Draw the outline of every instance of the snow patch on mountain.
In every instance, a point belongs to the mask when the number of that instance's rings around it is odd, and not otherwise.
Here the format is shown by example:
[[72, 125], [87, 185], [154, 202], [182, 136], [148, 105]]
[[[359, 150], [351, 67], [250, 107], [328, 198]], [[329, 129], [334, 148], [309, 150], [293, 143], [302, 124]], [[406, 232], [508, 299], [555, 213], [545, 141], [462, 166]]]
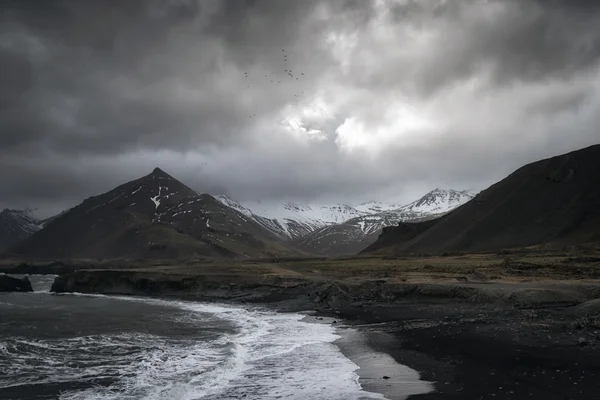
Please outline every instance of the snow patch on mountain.
[[397, 209], [403, 206], [400, 204], [390, 203], [375, 201], [371, 201], [363, 203], [353, 207], [357, 210], [365, 214], [374, 214]]
[[161, 202], [160, 198], [162, 191], [162, 186], [159, 186], [159, 191], [157, 195], [155, 196], [150, 197], [150, 200], [155, 204], [155, 208], [158, 209], [158, 206], [159, 208]]
[[11, 219], [13, 223], [17, 226], [23, 231], [29, 234], [33, 233], [42, 228], [41, 222], [42, 220], [38, 217], [33, 209], [25, 209], [21, 210], [15, 209], [4, 209], [2, 213], [3, 218]]
[[15, 243], [24, 239], [41, 229], [43, 226], [42, 220], [36, 215], [34, 210], [30, 209], [25, 209], [21, 210], [17, 209], [5, 209], [0, 212], [0, 250], [4, 249]]
[[266, 203], [259, 201], [247, 202], [243, 203], [244, 207], [259, 215], [280, 221], [285, 220], [291, 220], [307, 222], [312, 222], [320, 225], [325, 224], [341, 223], [351, 218], [366, 214], [348, 205], [314, 205], [312, 204], [302, 205], [290, 202], [286, 203]]

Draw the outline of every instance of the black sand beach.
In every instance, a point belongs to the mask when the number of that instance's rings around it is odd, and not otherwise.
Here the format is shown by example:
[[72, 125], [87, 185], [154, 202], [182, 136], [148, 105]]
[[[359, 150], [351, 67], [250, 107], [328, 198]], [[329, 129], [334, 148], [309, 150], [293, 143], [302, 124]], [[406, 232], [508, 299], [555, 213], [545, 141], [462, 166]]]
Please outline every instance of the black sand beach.
[[[420, 304], [372, 305], [368, 307], [340, 309], [338, 315], [365, 334], [368, 346], [375, 351], [389, 354], [397, 361], [418, 371], [421, 379], [434, 383], [435, 392], [411, 396], [410, 399], [600, 399], [600, 328], [576, 326], [582, 322], [566, 309], [551, 309], [525, 310], [493, 305], [441, 304]], [[358, 371], [362, 375], [372, 375], [371, 371]]]

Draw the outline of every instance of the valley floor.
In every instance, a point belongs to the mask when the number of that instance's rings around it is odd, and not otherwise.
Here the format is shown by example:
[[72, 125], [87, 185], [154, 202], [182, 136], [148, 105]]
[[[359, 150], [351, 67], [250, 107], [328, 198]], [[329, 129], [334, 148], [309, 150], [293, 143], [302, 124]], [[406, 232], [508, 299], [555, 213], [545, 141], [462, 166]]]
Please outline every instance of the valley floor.
[[[428, 399], [598, 399], [600, 372], [600, 253], [593, 248], [585, 251], [553, 252], [530, 251], [519, 253], [455, 255], [435, 257], [305, 259], [270, 261], [161, 263], [156, 265], [116, 262], [111, 264], [73, 263], [65, 268], [75, 270], [82, 266], [89, 268], [62, 275], [56, 280], [53, 290], [59, 292], [71, 291], [184, 297], [189, 298], [269, 303], [285, 312], [312, 309], [346, 322], [366, 333], [371, 348], [389, 354], [399, 362], [419, 371], [423, 380], [434, 382], [436, 392], [414, 397]], [[387, 383], [376, 377], [366, 377], [362, 371], [364, 384], [382, 387]], [[10, 272], [15, 266], [6, 261], [2, 271]]]

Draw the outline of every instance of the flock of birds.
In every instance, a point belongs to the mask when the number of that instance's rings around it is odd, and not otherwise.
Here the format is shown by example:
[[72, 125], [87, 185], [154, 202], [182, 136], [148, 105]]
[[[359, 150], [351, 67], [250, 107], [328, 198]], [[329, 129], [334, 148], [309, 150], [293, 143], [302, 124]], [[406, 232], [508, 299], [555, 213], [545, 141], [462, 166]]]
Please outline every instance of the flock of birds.
[[[273, 70], [270, 77], [267, 73], [264, 77], [270, 80], [270, 83], [279, 84], [283, 83], [282, 82], [277, 74]], [[283, 70], [291, 79], [299, 80], [299, 77], [304, 76], [304, 73], [300, 72], [300, 75], [295, 76], [292, 70], [287, 68]], [[284, 64], [288, 64], [288, 57], [284, 49], [282, 49], [283, 55]], [[247, 80], [250, 77], [248, 72], [244, 72], [244, 76]], [[305, 92], [303, 91], [300, 93], [294, 94], [294, 97], [298, 97]], [[248, 117], [252, 118], [256, 117], [256, 114], [253, 114]], [[251, 86], [249, 83], [246, 88], [250, 88]]]

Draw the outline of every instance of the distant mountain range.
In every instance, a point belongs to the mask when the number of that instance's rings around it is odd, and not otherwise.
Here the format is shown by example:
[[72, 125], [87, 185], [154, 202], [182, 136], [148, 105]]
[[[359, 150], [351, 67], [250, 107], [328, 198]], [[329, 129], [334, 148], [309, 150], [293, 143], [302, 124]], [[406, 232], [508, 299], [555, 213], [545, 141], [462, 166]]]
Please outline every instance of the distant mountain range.
[[435, 189], [412, 203], [405, 205], [372, 201], [355, 206], [343, 204], [327, 205], [301, 205], [292, 203], [276, 204], [267, 204], [259, 202], [240, 203], [226, 196], [215, 196], [223, 204], [239, 211], [282, 239], [291, 240], [295, 246], [312, 254], [329, 255], [355, 254], [375, 241], [384, 226], [396, 225], [400, 221], [429, 219], [443, 214], [468, 201], [474, 196], [470, 193], [452, 190]]
[[523, 166], [504, 179], [478, 194], [474, 199], [440, 218], [424, 223], [400, 223], [399, 226], [386, 228], [376, 242], [365, 249], [364, 253], [391, 255], [415, 253], [470, 252], [484, 252], [526, 248], [563, 248], [567, 246], [596, 244], [600, 243], [600, 144], [580, 150], [543, 160]]
[[216, 196], [216, 198], [225, 205], [242, 213], [278, 236], [284, 239], [296, 239], [323, 227], [334, 224], [341, 223], [349, 219], [367, 214], [347, 205], [302, 205], [293, 203], [273, 204], [262, 203], [261, 201], [241, 203], [223, 195]]
[[120, 186], [106, 193], [86, 199], [79, 205], [42, 221], [30, 210], [3, 210], [0, 214], [0, 248], [9, 257], [56, 259], [73, 258], [122, 259], [254, 258], [258, 257], [355, 254], [361, 251], [368, 254], [391, 254], [492, 251], [535, 246], [562, 246], [600, 242], [600, 144], [588, 148], [527, 165], [475, 196], [465, 191], [435, 189], [412, 203], [400, 205], [372, 201], [355, 206], [342, 204], [332, 205], [268, 204], [259, 202], [241, 203], [227, 197], [198, 193], [158, 168], [148, 175]]
[[410, 213], [419, 214], [419, 217], [444, 213], [469, 200], [473, 195], [466, 192], [450, 190], [435, 189], [421, 198], [407, 205], [371, 201], [355, 206], [344, 204], [323, 205], [287, 203], [238, 202], [224, 195], [214, 196], [225, 205], [239, 211], [260, 223], [281, 237], [292, 239], [297, 239], [324, 227], [343, 223], [358, 218], [389, 213], [396, 214]]
[[350, 219], [340, 224], [332, 224], [312, 232], [294, 241], [295, 245], [299, 248], [310, 253], [328, 255], [336, 255], [355, 254], [375, 242], [384, 227], [396, 225], [402, 221], [421, 221], [435, 218], [467, 202], [474, 196], [470, 193], [451, 190], [435, 189], [419, 199], [407, 205], [389, 209], [382, 207], [381, 211], [367, 214]]
[[[108, 221], [119, 215], [134, 226], [144, 223], [157, 226], [168, 226], [181, 230], [180, 225], [197, 225], [199, 219], [218, 209], [217, 215], [227, 214], [227, 219], [234, 225], [246, 225], [244, 231], [262, 237], [268, 237], [270, 242], [280, 243], [286, 251], [294, 249], [312, 254], [327, 255], [354, 254], [374, 242], [383, 227], [394, 225], [401, 221], [428, 219], [439, 215], [469, 200], [473, 196], [466, 192], [436, 189], [408, 205], [402, 205], [372, 201], [355, 206], [342, 204], [324, 205], [285, 203], [281, 204], [271, 204], [258, 201], [241, 203], [223, 195], [216, 196], [200, 195], [157, 168], [152, 174], [139, 180], [128, 183], [106, 194], [88, 199], [82, 204], [45, 221], [61, 220], [70, 232], [82, 232], [50, 252], [52, 240], [48, 238], [48, 246], [32, 238], [33, 245], [24, 242], [16, 253], [36, 253], [42, 247], [47, 248], [41, 253], [64, 257], [72, 255], [76, 246], [79, 258], [85, 255], [104, 258], [121, 257], [133, 251], [134, 245], [128, 250], [113, 251], [111, 241], [104, 245], [97, 237], [114, 236], [121, 227]], [[21, 222], [22, 232], [4, 247], [23, 240], [41, 228], [43, 224], [37, 219], [13, 218], [11, 225], [15, 231]], [[168, 252], [173, 257], [189, 253], [204, 256], [216, 256], [210, 250], [197, 248], [198, 243], [188, 243], [184, 246], [172, 246]], [[157, 252], [158, 244], [152, 244], [154, 251], [140, 251], [140, 257], [165, 257], [165, 252]], [[214, 249], [224, 239], [220, 237], [209, 238], [216, 233], [210, 230], [202, 236], [204, 242], [212, 240]], [[255, 251], [239, 249], [238, 242], [230, 251], [248, 256], [255, 255]], [[65, 225], [66, 215], [79, 215], [77, 220]], [[95, 245], [85, 250], [84, 241], [93, 238]], [[54, 226], [37, 236], [41, 238], [58, 228]], [[198, 227], [191, 228], [193, 237], [197, 236]], [[32, 214], [12, 209], [12, 213]], [[207, 216], [206, 227], [213, 228]], [[153, 204], [155, 209], [155, 216], [150, 209]], [[85, 231], [86, 223], [91, 232]]]

